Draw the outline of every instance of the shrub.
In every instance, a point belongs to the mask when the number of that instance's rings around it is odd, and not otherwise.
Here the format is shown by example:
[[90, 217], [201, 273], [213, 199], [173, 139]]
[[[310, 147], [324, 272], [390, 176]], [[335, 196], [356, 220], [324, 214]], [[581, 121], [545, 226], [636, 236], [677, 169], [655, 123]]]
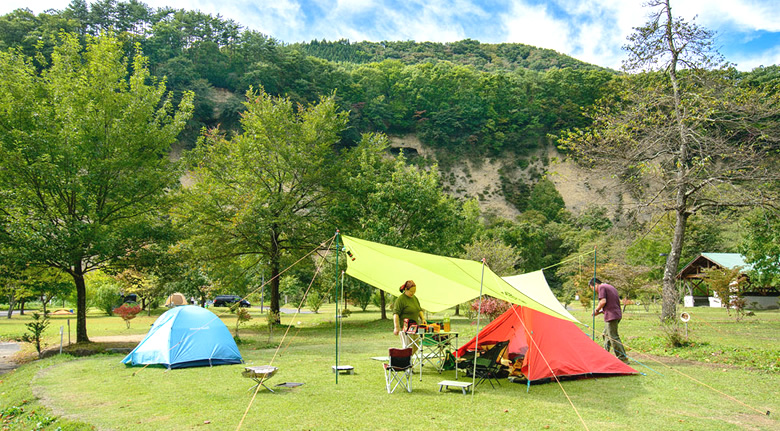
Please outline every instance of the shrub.
[[323, 302], [323, 298], [316, 292], [311, 292], [306, 299], [306, 303], [310, 310], [311, 310], [315, 313], [317, 313]]
[[280, 295], [287, 303], [299, 304], [304, 292], [304, 287], [300, 281], [295, 276], [284, 276], [280, 279], [279, 288]]
[[107, 315], [112, 316], [115, 307], [120, 298], [119, 288], [115, 285], [110, 283], [101, 283], [96, 292], [94, 298], [94, 306], [107, 314]]
[[237, 307], [235, 309], [236, 319], [237, 317], [236, 324], [234, 340], [240, 342], [239, 329], [242, 324], [247, 322], [253, 318], [247, 309], [242, 307]]
[[484, 296], [481, 302], [481, 311], [480, 308], [480, 300], [478, 299], [471, 302], [471, 309], [476, 313], [480, 313], [486, 316], [491, 321], [508, 310], [511, 304], [505, 301], [488, 296]]
[[35, 343], [36, 351], [37, 349], [39, 360], [41, 357], [41, 336], [50, 323], [49, 319], [47, 315], [42, 315], [36, 312], [32, 312], [32, 321], [25, 325], [31, 334], [24, 334], [22, 337], [23, 341], [28, 342]]
[[378, 308], [381, 308], [381, 298], [383, 294], [385, 298], [385, 306], [387, 307], [391, 305], [393, 301], [394, 297], [388, 293], [384, 292], [379, 289], [375, 289], [373, 294], [371, 298], [371, 303]]
[[353, 289], [350, 293], [350, 295], [355, 304], [356, 305], [361, 308], [362, 311], [366, 311], [367, 307], [372, 302], [374, 288], [364, 283], [360, 283], [360, 287]]
[[130, 328], [130, 321], [136, 317], [141, 310], [141, 306], [137, 304], [124, 303], [119, 307], [113, 309], [113, 312], [121, 317], [125, 322], [128, 329]]
[[666, 342], [666, 346], [673, 348], [690, 346], [690, 343], [684, 329], [680, 327], [679, 323], [676, 318], [670, 321], [663, 321], [661, 326], [664, 338]]

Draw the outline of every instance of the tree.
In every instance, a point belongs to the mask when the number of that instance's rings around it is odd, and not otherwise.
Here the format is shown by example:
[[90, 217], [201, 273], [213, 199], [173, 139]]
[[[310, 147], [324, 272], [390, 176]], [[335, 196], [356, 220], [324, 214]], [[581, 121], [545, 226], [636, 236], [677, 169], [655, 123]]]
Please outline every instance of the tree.
[[337, 111], [333, 96], [323, 98], [316, 104], [296, 107], [289, 99], [272, 97], [261, 90], [250, 90], [247, 94], [246, 111], [241, 121], [243, 133], [232, 138], [225, 137], [216, 129], [208, 132], [190, 155], [195, 183], [186, 192], [179, 216], [196, 228], [196, 238], [209, 249], [201, 255], [220, 260], [242, 255], [257, 256], [256, 263], [268, 261], [271, 271], [271, 312], [278, 323], [279, 303], [279, 275], [283, 263], [289, 256], [315, 247], [335, 229], [329, 210], [335, 196], [330, 186], [338, 174], [339, 166], [333, 148], [346, 124], [347, 114]]
[[629, 37], [628, 58], [624, 63], [625, 70], [641, 73], [627, 75], [617, 80], [614, 95], [602, 100], [590, 115], [593, 123], [589, 129], [571, 131], [560, 141], [584, 162], [601, 168], [620, 178], [635, 198], [648, 207], [656, 207], [674, 214], [675, 222], [670, 251], [664, 270], [662, 320], [676, 318], [677, 293], [675, 279], [681, 256], [689, 216], [708, 208], [764, 206], [779, 203], [776, 191], [765, 185], [778, 182], [780, 175], [776, 168], [777, 119], [780, 112], [779, 97], [760, 88], [740, 85], [738, 74], [726, 68], [714, 48], [712, 32], [673, 16], [669, 0], [652, 0], [648, 3], [653, 9], [650, 21]]
[[86, 289], [84, 275], [147, 245], [161, 233], [155, 217], [167, 204], [166, 192], [178, 185], [178, 175], [166, 154], [192, 112], [192, 96], [186, 93], [175, 111], [163, 82], [155, 82], [149, 75], [146, 58], [139, 52], [135, 53], [129, 66], [118, 39], [110, 35], [89, 39], [84, 49], [75, 35], [63, 34], [54, 52], [51, 64], [39, 71], [30, 59], [12, 51], [0, 53], [0, 206], [0, 238], [21, 260], [60, 269], [73, 278], [77, 296], [77, 342], [88, 342], [86, 323]]
[[706, 282], [721, 301], [722, 306], [726, 308], [730, 316], [730, 309], [734, 308], [736, 312], [736, 319], [740, 320], [744, 303], [741, 284], [746, 280], [741, 274], [743, 267], [735, 267], [733, 268], [708, 268], [704, 269], [704, 275]]
[[[384, 244], [423, 252], [453, 256], [460, 255], [464, 244], [470, 241], [475, 232], [478, 221], [478, 206], [473, 200], [462, 204], [442, 190], [440, 174], [436, 166], [426, 169], [408, 165], [402, 153], [396, 159], [389, 159], [383, 156], [388, 144], [386, 136], [377, 134], [365, 134], [356, 148], [345, 156], [344, 180], [342, 184], [343, 198], [336, 210], [343, 230], [353, 236]], [[386, 319], [384, 295], [379, 295], [381, 319]], [[373, 292], [367, 289], [365, 298], [367, 304]], [[358, 282], [357, 288], [364, 286]]]
[[136, 294], [141, 301], [141, 309], [151, 312], [154, 303], [160, 304], [154, 300], [159, 299], [163, 293], [160, 286], [156, 283], [146, 274], [132, 267], [123, 270], [114, 276], [114, 278], [121, 288], [123, 295], [132, 294]]
[[560, 221], [559, 213], [566, 208], [563, 198], [557, 190], [553, 182], [546, 178], [537, 182], [532, 189], [529, 197], [528, 206], [528, 210], [535, 210], [543, 214], [548, 221]]
[[747, 233], [740, 247], [740, 252], [746, 257], [746, 261], [752, 265], [751, 277], [754, 282], [776, 286], [780, 285], [780, 215], [777, 211], [757, 210], [747, 216]]
[[484, 258], [486, 263], [493, 272], [500, 276], [506, 276], [515, 275], [515, 266], [519, 260], [517, 251], [514, 247], [503, 244], [500, 240], [493, 238], [477, 238], [465, 247], [465, 251], [462, 255], [462, 258], [471, 260], [480, 261]]

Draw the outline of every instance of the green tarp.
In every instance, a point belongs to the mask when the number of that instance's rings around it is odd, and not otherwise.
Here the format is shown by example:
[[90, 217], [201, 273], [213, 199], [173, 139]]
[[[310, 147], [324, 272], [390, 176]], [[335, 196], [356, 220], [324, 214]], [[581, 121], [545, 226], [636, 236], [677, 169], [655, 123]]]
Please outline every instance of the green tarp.
[[347, 274], [395, 296], [400, 295], [399, 287], [407, 280], [414, 280], [417, 286], [416, 295], [424, 309], [430, 312], [439, 312], [478, 297], [480, 293], [480, 281], [483, 280], [482, 293], [500, 299], [536, 310], [553, 316], [572, 321], [578, 322], [554, 297], [541, 271], [513, 277], [511, 281], [504, 280], [485, 266], [483, 278], [483, 266], [481, 262], [447, 257], [413, 251], [346, 236], [342, 236], [345, 248], [352, 254], [347, 257]]

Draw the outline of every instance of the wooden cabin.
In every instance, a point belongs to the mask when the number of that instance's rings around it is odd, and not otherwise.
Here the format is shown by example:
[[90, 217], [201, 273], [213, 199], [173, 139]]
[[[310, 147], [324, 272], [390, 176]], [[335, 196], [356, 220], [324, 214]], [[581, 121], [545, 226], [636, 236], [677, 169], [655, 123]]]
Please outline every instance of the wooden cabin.
[[753, 283], [748, 274], [753, 266], [745, 262], [745, 257], [737, 253], [702, 253], [689, 263], [678, 273], [676, 278], [681, 282], [686, 292], [684, 303], [685, 307], [703, 306], [718, 307], [722, 306], [720, 300], [710, 289], [706, 281], [705, 269], [714, 268], [722, 268], [733, 269], [740, 267], [742, 272], [744, 297], [749, 308], [764, 309], [778, 308], [778, 299], [780, 299], [780, 293], [774, 286], [765, 286]]

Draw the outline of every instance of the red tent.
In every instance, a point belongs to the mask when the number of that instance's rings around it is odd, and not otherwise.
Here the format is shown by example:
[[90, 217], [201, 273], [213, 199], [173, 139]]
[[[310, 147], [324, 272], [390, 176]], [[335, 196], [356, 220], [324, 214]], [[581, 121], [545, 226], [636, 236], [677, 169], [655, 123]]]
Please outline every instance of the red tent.
[[[593, 341], [573, 323], [521, 306], [516, 305], [484, 327], [479, 334], [479, 346], [488, 345], [509, 339], [508, 353], [511, 360], [526, 351], [521, 370], [529, 381], [534, 381], [552, 378], [553, 374], [558, 377], [571, 376], [600, 376], [638, 374], [636, 370], [622, 362]], [[476, 336], [457, 351], [458, 358], [475, 348]]]

